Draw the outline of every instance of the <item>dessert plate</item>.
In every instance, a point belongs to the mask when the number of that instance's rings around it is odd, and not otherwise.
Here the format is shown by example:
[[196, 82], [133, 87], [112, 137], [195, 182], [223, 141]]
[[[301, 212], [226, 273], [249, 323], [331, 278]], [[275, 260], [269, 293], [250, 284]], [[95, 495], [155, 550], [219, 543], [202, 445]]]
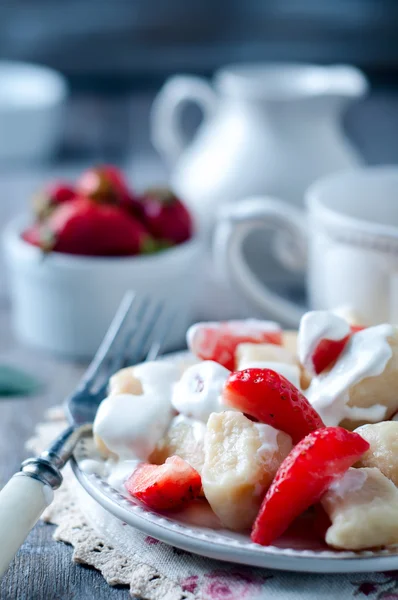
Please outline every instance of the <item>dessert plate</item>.
[[[332, 550], [310, 535], [304, 519], [280, 539], [276, 545], [265, 547], [252, 543], [248, 534], [237, 533], [221, 528], [205, 502], [200, 502], [179, 513], [165, 516], [136, 503], [131, 497], [110, 486], [105, 478], [93, 473], [87, 473], [80, 468], [81, 461], [88, 459], [97, 458], [92, 437], [86, 437], [81, 440], [75, 452], [72, 468], [78, 481], [94, 500], [119, 519], [148, 535], [181, 549], [214, 559], [266, 568], [313, 573], [338, 573], [398, 570], [398, 546], [387, 549], [357, 552]], [[167, 356], [167, 360], [182, 362], [190, 359], [188, 353], [180, 353]]]

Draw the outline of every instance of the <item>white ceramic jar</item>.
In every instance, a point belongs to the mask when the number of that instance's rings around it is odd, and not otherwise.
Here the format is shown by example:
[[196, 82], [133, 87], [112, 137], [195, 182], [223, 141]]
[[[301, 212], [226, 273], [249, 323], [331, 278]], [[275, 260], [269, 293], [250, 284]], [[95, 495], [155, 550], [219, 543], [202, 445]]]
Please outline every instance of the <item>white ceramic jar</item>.
[[178, 316], [169, 337], [167, 349], [182, 346], [187, 326], [193, 321], [192, 306], [201, 280], [196, 268], [201, 252], [202, 242], [197, 238], [158, 254], [117, 258], [85, 257], [56, 253], [43, 256], [40, 250], [21, 239], [21, 233], [29, 219], [17, 218], [6, 227], [3, 239], [6, 264], [8, 268], [12, 306], [12, 315], [15, 332], [20, 340], [36, 347], [73, 358], [90, 358], [95, 352], [125, 292], [130, 289], [145, 297], [164, 301], [169, 306], [178, 308]]
[[[153, 104], [151, 118], [152, 142], [162, 156], [172, 167], [171, 183], [173, 188], [189, 205], [204, 226], [213, 226], [216, 209], [251, 195], [265, 194], [279, 197], [290, 203], [301, 204], [304, 192], [313, 181], [329, 173], [357, 165], [361, 160], [344, 135], [340, 123], [342, 113], [350, 103], [366, 93], [367, 83], [363, 74], [354, 67], [344, 65], [322, 66], [303, 64], [242, 64], [228, 66], [217, 72], [212, 86], [203, 78], [179, 75], [168, 80]], [[196, 103], [202, 109], [204, 118], [192, 143], [186, 139], [181, 122], [181, 112], [187, 102]]]
[[55, 149], [61, 135], [63, 123], [64, 109], [68, 91], [68, 86], [66, 78], [56, 71], [45, 66], [13, 61], [0, 61], [0, 161], [39, 161], [48, 158]]

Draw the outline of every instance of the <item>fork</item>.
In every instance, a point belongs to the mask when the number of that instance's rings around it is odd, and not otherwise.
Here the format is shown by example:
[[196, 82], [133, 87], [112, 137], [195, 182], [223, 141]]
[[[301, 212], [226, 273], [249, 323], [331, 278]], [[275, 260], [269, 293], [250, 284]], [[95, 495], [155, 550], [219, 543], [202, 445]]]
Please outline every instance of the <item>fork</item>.
[[0, 577], [4, 573], [15, 554], [45, 509], [52, 502], [54, 491], [62, 484], [62, 476], [60, 471], [70, 458], [78, 441], [84, 435], [92, 431], [92, 426], [98, 406], [106, 394], [109, 377], [125, 365], [137, 363], [140, 359], [153, 360], [157, 357], [173, 323], [176, 312], [172, 313], [162, 302], [154, 303], [145, 298], [140, 300], [133, 292], [128, 292], [123, 299], [107, 332], [95, 356], [75, 391], [66, 401], [66, 411], [70, 426], [38, 457], [26, 459], [22, 464], [20, 471], [11, 478], [0, 493], [0, 537], [2, 544], [0, 555]]

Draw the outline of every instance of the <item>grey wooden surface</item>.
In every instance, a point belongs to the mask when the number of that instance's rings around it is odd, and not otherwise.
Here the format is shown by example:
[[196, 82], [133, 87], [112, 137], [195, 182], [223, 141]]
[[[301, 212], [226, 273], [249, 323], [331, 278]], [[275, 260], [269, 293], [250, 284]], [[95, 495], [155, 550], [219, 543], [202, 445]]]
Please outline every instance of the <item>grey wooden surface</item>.
[[[40, 421], [46, 408], [55, 404], [59, 404], [76, 383], [83, 369], [83, 365], [75, 365], [49, 356], [19, 345], [13, 338], [10, 327], [8, 304], [4, 300], [0, 305], [0, 363], [13, 364], [33, 373], [42, 381], [43, 387], [36, 396], [8, 399], [0, 398], [0, 485], [4, 484], [9, 477], [17, 470], [22, 460], [28, 456], [23, 444], [33, 433], [35, 424]], [[0, 583], [0, 600], [79, 600], [126, 599], [130, 597], [126, 588], [112, 589], [95, 570], [72, 563], [72, 548], [62, 543], [56, 542], [52, 539], [54, 527], [40, 522], [31, 533]]]

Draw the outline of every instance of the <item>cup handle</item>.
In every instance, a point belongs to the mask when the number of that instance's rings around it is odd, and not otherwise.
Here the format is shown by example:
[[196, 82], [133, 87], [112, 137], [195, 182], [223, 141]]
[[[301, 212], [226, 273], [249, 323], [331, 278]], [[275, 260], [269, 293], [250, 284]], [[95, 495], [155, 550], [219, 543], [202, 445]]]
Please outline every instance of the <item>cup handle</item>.
[[290, 327], [297, 327], [304, 312], [304, 308], [284, 298], [270, 289], [255, 276], [247, 264], [243, 254], [243, 244], [249, 233], [256, 229], [274, 230], [278, 233], [277, 242], [273, 248], [276, 258], [287, 268], [292, 271], [301, 272], [305, 271], [307, 255], [307, 236], [305, 224], [305, 216], [303, 212], [277, 199], [266, 197], [254, 197], [223, 209], [217, 224], [213, 240], [213, 252], [216, 271], [220, 277], [226, 276], [232, 285], [238, 288], [251, 303], [275, 319]]
[[186, 148], [189, 142], [183, 130], [181, 119], [182, 109], [187, 102], [192, 102], [198, 105], [202, 111], [205, 119], [213, 112], [217, 101], [217, 97], [211, 86], [204, 78], [186, 75], [176, 75], [167, 81], [156, 97], [152, 105], [150, 117], [151, 143], [167, 163], [174, 163]]

